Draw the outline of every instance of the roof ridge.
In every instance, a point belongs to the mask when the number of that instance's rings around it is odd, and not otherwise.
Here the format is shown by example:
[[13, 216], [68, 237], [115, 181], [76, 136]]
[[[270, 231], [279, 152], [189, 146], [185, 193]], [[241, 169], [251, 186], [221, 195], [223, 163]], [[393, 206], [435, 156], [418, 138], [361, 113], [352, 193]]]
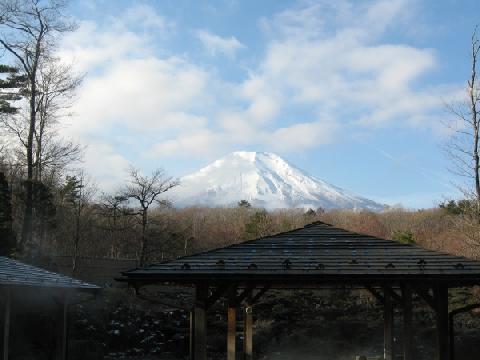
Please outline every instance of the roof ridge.
[[258, 238], [243, 241], [203, 251], [193, 254], [181, 256], [171, 260], [160, 262], [156, 262], [143, 267], [129, 270], [124, 273], [140, 269], [146, 268], [178, 261], [185, 260], [226, 249], [227, 249], [241, 245], [253, 243], [265, 239], [280, 236], [296, 232], [305, 229], [313, 228], [317, 226], [327, 226], [333, 229], [344, 231], [349, 234], [365, 237], [365, 236], [372, 239], [390, 242], [401, 246], [420, 249], [430, 252], [443, 253], [441, 254], [459, 257], [468, 260], [470, 260], [467, 257], [450, 254], [446, 252], [428, 249], [416, 244], [407, 244], [396, 241], [392, 239], [388, 239], [348, 230], [319, 220], [306, 224], [302, 227], [299, 227], [294, 229], [260, 237]]
[[[325, 223], [321, 221], [316, 221], [311, 223], [307, 224], [302, 227], [299, 227], [288, 231], [280, 232], [274, 234], [261, 237], [249, 240], [246, 240], [238, 243], [230, 244], [225, 246], [199, 252], [194, 254], [181, 256], [174, 259], [162, 262], [158, 262], [142, 267], [150, 267], [162, 264], [166, 264], [171, 262], [189, 258], [206, 254], [220, 250], [226, 249], [243, 244], [255, 242], [263, 239], [275, 236], [286, 234], [304, 229], [305, 228], [320, 225], [334, 226], [333, 225]], [[136, 268], [131, 270], [125, 272], [134, 271], [140, 268]]]
[[319, 220], [315, 221], [311, 223], [304, 225], [303, 229], [304, 228], [308, 228], [319, 225], [324, 225], [333, 227], [333, 225]]
[[381, 284], [390, 281], [448, 281], [455, 286], [480, 282], [480, 262], [465, 257], [424, 248], [414, 244], [406, 244], [396, 241], [354, 232], [319, 221], [315, 221], [300, 228], [233, 244], [183, 257], [149, 267], [122, 272], [128, 281], [141, 281], [145, 280], [168, 281], [192, 284], [196, 281], [238, 281], [250, 284], [251, 282], [289, 284], [301, 287], [303, 281], [315, 284], [333, 282], [347, 283], [355, 280], [361, 283], [366, 280]]

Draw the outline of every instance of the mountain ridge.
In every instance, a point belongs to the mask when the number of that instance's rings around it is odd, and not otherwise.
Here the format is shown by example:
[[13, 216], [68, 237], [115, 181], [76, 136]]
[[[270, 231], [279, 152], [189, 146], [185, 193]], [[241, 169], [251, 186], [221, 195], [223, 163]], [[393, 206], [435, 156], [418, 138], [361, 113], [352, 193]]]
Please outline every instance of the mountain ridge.
[[269, 209], [290, 208], [359, 209], [366, 209], [374, 211], [381, 211], [385, 206], [326, 182], [289, 163], [276, 154], [267, 152], [257, 152], [237, 151], [218, 159], [194, 173], [185, 176], [180, 179], [180, 186], [172, 190], [172, 200], [181, 207], [196, 205], [201, 205], [210, 207], [227, 206], [236, 206], [239, 200], [247, 200], [254, 206]]

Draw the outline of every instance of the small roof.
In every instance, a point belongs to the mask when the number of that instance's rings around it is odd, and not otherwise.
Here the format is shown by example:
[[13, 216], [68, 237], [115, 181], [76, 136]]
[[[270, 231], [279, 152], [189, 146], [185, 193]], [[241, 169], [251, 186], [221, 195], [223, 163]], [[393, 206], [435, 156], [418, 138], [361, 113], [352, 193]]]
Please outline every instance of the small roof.
[[97, 286], [72, 278], [29, 265], [0, 255], [0, 286], [24, 286], [33, 287], [56, 288], [63, 288], [85, 290], [96, 290], [101, 289]]
[[166, 262], [124, 272], [123, 280], [133, 284], [138, 283], [170, 282], [189, 283], [224, 281], [235, 281], [242, 284], [252, 283], [273, 285], [322, 284], [334, 283], [339, 284], [354, 283], [364, 285], [380, 285], [390, 282], [399, 283], [406, 280], [421, 283], [426, 281], [447, 283], [450, 287], [476, 284], [480, 284], [480, 262], [462, 257], [425, 249], [415, 245], [406, 244], [348, 231], [322, 222], [315, 222], [302, 228], [233, 245]]

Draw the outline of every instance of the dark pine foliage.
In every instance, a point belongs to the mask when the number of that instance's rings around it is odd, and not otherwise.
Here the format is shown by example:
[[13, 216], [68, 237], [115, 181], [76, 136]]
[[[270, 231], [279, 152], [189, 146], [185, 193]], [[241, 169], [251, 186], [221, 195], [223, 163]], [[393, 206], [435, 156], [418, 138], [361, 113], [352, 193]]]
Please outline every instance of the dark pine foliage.
[[0, 171], [0, 255], [4, 256], [12, 254], [15, 248], [15, 237], [13, 233], [12, 226], [12, 215], [11, 194], [8, 183], [4, 174]]
[[20, 74], [18, 69], [14, 67], [2, 64], [0, 64], [0, 75], [4, 75], [0, 79], [0, 114], [14, 114], [17, 112], [18, 108], [13, 105], [14, 102], [20, 100], [24, 94], [26, 81], [27, 79], [24, 74]]

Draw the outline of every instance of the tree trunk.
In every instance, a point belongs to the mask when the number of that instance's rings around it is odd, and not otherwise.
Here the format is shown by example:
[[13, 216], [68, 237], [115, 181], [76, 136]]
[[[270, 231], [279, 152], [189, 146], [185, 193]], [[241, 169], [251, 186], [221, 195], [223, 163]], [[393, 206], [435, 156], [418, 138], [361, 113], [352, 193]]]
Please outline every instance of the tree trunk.
[[74, 246], [72, 258], [72, 275], [76, 275], [75, 274], [77, 267], [78, 250], [79, 246], [80, 236], [80, 222], [81, 210], [81, 206], [79, 203], [79, 205], [76, 216], [76, 223], [74, 239]]
[[30, 75], [30, 88], [31, 92], [30, 99], [30, 119], [29, 130], [26, 149], [27, 154], [27, 179], [25, 183], [25, 205], [22, 232], [22, 237], [20, 247], [22, 251], [24, 246], [30, 242], [32, 238], [33, 206], [33, 140], [36, 122], [36, 71]]
[[477, 222], [480, 223], [480, 166], [479, 143], [479, 121], [477, 111], [477, 77], [476, 69], [477, 63], [477, 57], [479, 49], [478, 46], [478, 40], [475, 40], [475, 33], [472, 42], [472, 62], [471, 77], [468, 83], [469, 87], [470, 113], [471, 113], [471, 124], [473, 128], [473, 171], [475, 186], [476, 214]]
[[140, 257], [139, 262], [141, 267], [142, 266], [144, 265], [146, 260], [147, 242], [147, 237], [146, 235], [148, 223], [148, 209], [144, 208], [142, 212], [142, 229], [141, 242]]

